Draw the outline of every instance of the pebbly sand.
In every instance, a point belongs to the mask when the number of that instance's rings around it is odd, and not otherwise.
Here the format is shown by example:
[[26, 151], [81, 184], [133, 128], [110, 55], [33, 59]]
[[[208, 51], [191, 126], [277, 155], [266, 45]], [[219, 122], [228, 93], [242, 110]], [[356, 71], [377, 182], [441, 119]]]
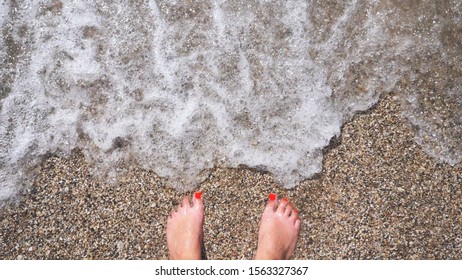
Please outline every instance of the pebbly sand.
[[[292, 190], [285, 190], [276, 186], [271, 175], [247, 169], [215, 169], [212, 174], [199, 188], [203, 192], [206, 208], [204, 231], [205, 258], [210, 259], [251, 259], [256, 249], [259, 218], [269, 192], [288, 197], [300, 212], [302, 223], [300, 237], [293, 259], [462, 259], [462, 167], [439, 163], [424, 153], [414, 140], [414, 133], [407, 120], [401, 116], [399, 106], [391, 96], [385, 96], [375, 108], [357, 116], [343, 127], [341, 138], [326, 151], [322, 173]], [[22, 195], [18, 202], [0, 210], [0, 259], [164, 259], [168, 257], [164, 228], [167, 215], [180, 200], [183, 194], [166, 187], [161, 179], [151, 172], [136, 170], [121, 180], [119, 185], [102, 184], [92, 177], [81, 153], [76, 152], [68, 159], [51, 157], [39, 167], [35, 184]]]

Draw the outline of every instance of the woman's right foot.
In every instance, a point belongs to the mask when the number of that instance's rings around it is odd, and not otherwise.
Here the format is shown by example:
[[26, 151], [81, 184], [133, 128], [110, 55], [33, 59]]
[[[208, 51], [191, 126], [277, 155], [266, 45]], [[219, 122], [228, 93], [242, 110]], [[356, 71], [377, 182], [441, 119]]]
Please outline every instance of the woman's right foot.
[[286, 260], [290, 258], [295, 248], [298, 237], [300, 225], [300, 220], [298, 216], [298, 211], [291, 206], [286, 198], [283, 198], [278, 205], [278, 200], [276, 194], [269, 194], [269, 201], [266, 206], [262, 215], [260, 223], [257, 252], [256, 251], [255, 259], [274, 260]]

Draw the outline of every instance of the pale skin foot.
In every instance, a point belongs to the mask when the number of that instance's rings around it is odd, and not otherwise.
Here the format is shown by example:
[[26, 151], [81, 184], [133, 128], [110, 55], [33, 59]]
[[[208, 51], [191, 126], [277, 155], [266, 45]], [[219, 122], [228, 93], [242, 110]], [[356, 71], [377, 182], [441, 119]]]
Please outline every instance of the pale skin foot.
[[192, 207], [187, 196], [184, 197], [181, 205], [179, 205], [177, 209], [173, 210], [167, 220], [167, 245], [170, 255], [170, 259], [175, 260], [201, 260], [201, 255], [203, 232], [204, 207], [200, 192], [196, 192], [192, 200]]
[[261, 218], [260, 223], [257, 252], [256, 251], [255, 259], [266, 260], [286, 260], [290, 258], [295, 248], [298, 237], [300, 225], [300, 220], [298, 216], [298, 211], [292, 207], [286, 198], [283, 198], [278, 205], [278, 200], [276, 194], [269, 194], [269, 201], [265, 208]]

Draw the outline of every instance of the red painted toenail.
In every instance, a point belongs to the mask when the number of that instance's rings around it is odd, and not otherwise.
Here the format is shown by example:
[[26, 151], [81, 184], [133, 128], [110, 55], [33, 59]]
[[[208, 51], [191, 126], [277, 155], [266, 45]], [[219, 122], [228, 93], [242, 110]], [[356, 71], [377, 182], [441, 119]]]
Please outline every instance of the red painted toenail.
[[293, 209], [293, 212], [298, 213], [298, 210], [297, 209]]
[[195, 192], [195, 198], [197, 199], [201, 199], [202, 193], [203, 192], [198, 191], [200, 192]]
[[270, 193], [268, 196], [268, 197], [270, 201], [274, 201], [276, 199], [276, 195], [274, 193]]
[[287, 198], [283, 198], [282, 200], [283, 202], [287, 202], [289, 200]]

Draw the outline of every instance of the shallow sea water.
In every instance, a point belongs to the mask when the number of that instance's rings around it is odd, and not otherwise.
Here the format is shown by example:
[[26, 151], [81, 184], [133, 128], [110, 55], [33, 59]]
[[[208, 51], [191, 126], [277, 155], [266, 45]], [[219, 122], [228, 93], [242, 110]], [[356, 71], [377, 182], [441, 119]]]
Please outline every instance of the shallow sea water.
[[371, 108], [382, 94], [394, 92], [403, 109], [403, 113], [415, 128], [417, 141], [429, 155], [454, 166], [462, 160], [462, 1], [330, 1], [193, 1], [116, 0], [112, 1], [0, 0], [0, 21], [2, 35], [0, 41], [0, 200], [10, 198], [31, 181], [30, 171], [48, 154], [68, 155], [75, 148], [81, 149], [97, 174], [111, 180], [137, 166], [152, 170], [177, 189], [191, 189], [203, 180], [214, 166], [232, 167], [245, 166], [271, 172], [278, 183], [289, 189], [322, 170], [323, 149], [340, 133], [341, 126], [357, 112]]

